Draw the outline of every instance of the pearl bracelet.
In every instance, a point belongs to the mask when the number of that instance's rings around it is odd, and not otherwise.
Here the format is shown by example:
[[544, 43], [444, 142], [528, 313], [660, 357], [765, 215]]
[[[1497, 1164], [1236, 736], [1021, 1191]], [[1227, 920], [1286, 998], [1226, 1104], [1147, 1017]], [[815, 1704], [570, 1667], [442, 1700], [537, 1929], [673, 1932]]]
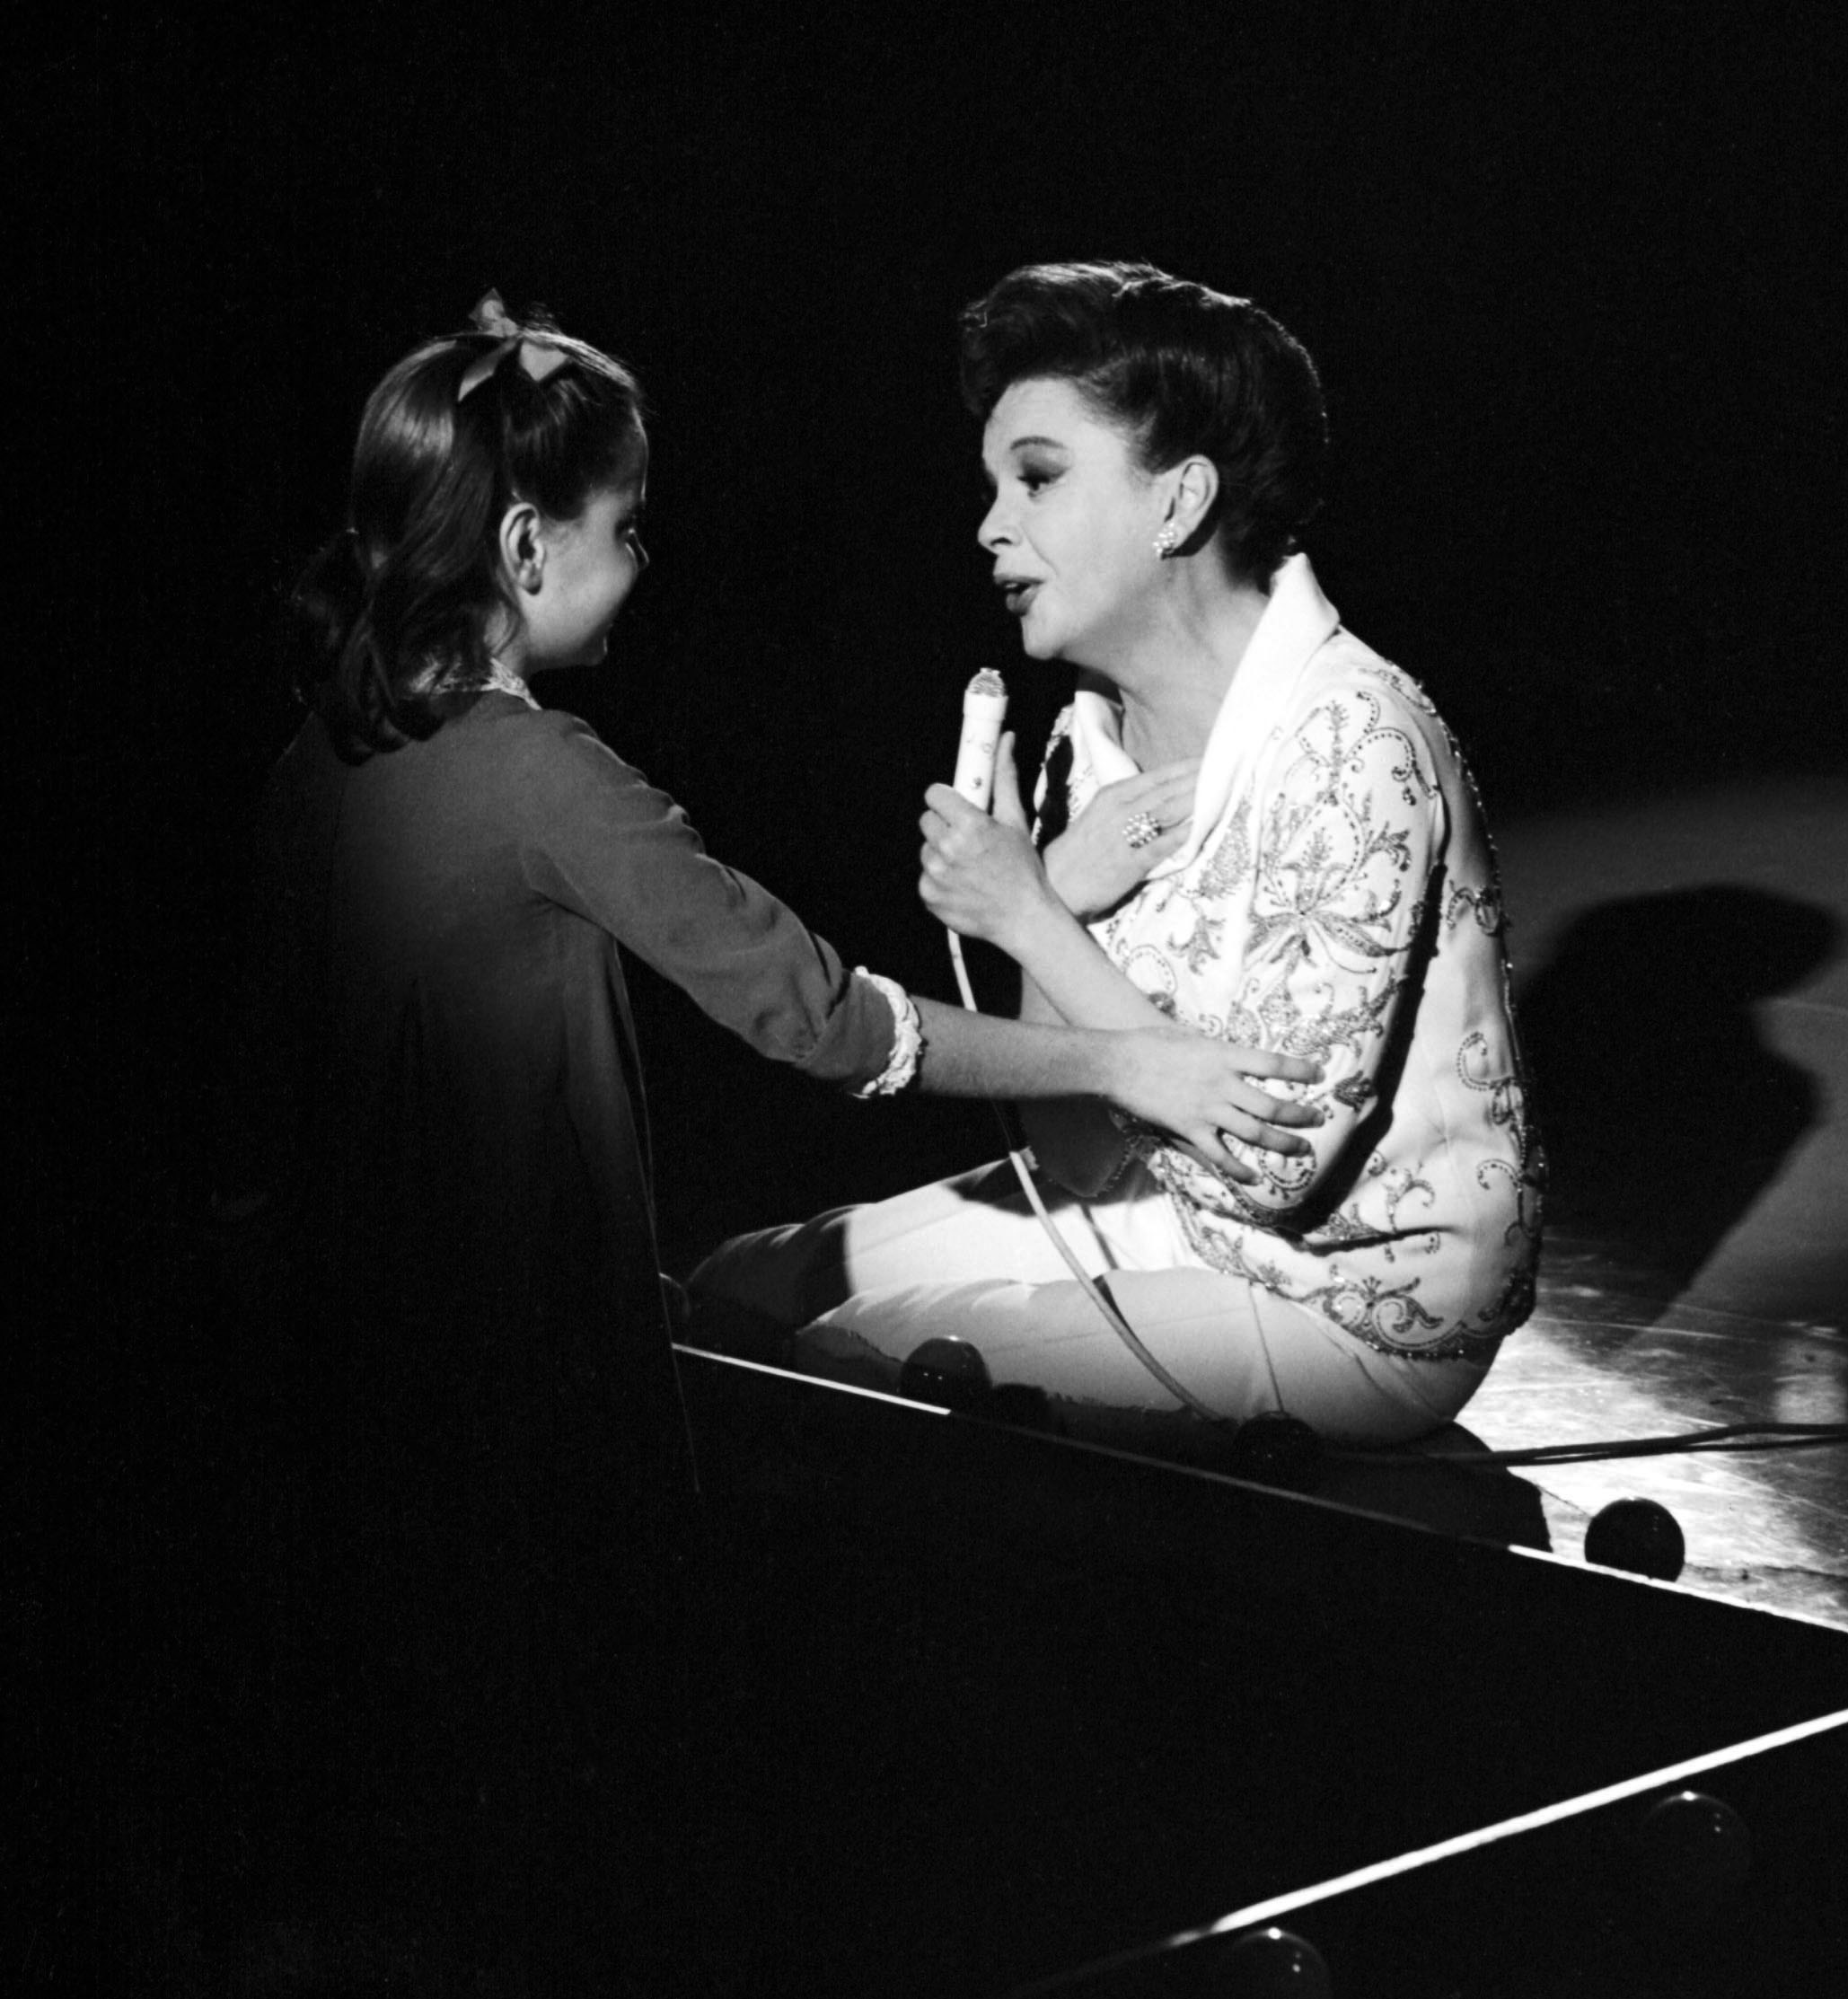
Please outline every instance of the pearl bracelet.
[[878, 989], [891, 1009], [893, 1024], [893, 1043], [888, 1063], [882, 1074], [851, 1093], [861, 1099], [895, 1094], [907, 1087], [914, 1078], [923, 1045], [921, 1024], [916, 1006], [905, 991], [894, 981], [857, 966], [854, 974]]

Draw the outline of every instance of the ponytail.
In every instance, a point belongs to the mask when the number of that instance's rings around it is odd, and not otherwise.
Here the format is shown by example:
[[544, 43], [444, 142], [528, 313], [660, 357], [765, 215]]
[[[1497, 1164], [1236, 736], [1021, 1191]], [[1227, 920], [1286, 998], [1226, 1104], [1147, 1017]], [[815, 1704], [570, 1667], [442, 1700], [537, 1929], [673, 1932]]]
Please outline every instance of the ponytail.
[[431, 734], [444, 718], [426, 713], [424, 704], [400, 699], [389, 664], [393, 650], [374, 623], [374, 597], [355, 533], [348, 529], [330, 541], [306, 564], [287, 597], [285, 642], [290, 679], [298, 699], [320, 716], [339, 756], [351, 763]]

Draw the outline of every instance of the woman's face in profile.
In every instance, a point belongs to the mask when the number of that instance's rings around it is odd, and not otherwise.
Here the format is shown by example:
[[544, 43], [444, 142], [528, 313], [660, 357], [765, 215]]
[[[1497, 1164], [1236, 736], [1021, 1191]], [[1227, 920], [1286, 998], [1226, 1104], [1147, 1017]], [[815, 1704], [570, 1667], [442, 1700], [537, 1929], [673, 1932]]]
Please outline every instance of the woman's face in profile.
[[1163, 519], [1164, 496], [1157, 483], [1140, 470], [1126, 434], [1098, 416], [1071, 383], [1055, 377], [1015, 382], [999, 400], [984, 430], [982, 462], [995, 498], [978, 531], [978, 540], [995, 559], [995, 580], [1010, 612], [1021, 621], [1024, 649], [1030, 656], [1104, 669], [1146, 624], [1159, 583], [1160, 566], [1152, 545]]

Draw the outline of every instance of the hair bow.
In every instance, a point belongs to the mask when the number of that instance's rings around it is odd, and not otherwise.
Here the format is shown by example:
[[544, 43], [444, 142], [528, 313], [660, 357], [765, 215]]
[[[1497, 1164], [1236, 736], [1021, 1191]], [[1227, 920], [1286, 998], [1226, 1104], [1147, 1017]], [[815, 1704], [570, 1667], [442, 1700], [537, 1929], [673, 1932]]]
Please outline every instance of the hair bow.
[[462, 378], [455, 395], [458, 404], [495, 373], [511, 352], [517, 348], [522, 367], [531, 379], [541, 382], [563, 365], [568, 357], [563, 349], [512, 321], [497, 291], [491, 290], [478, 302], [470, 316], [475, 330], [498, 338], [498, 344], [471, 364]]

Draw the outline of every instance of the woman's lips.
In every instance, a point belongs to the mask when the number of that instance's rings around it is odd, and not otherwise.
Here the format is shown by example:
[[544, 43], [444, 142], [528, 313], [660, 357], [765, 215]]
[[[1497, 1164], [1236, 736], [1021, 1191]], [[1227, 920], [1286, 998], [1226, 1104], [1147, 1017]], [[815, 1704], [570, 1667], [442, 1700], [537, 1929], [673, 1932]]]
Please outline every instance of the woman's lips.
[[1001, 579], [999, 583], [1007, 609], [1016, 617], [1024, 615], [1033, 601], [1040, 586], [1036, 580], [1020, 579]]

